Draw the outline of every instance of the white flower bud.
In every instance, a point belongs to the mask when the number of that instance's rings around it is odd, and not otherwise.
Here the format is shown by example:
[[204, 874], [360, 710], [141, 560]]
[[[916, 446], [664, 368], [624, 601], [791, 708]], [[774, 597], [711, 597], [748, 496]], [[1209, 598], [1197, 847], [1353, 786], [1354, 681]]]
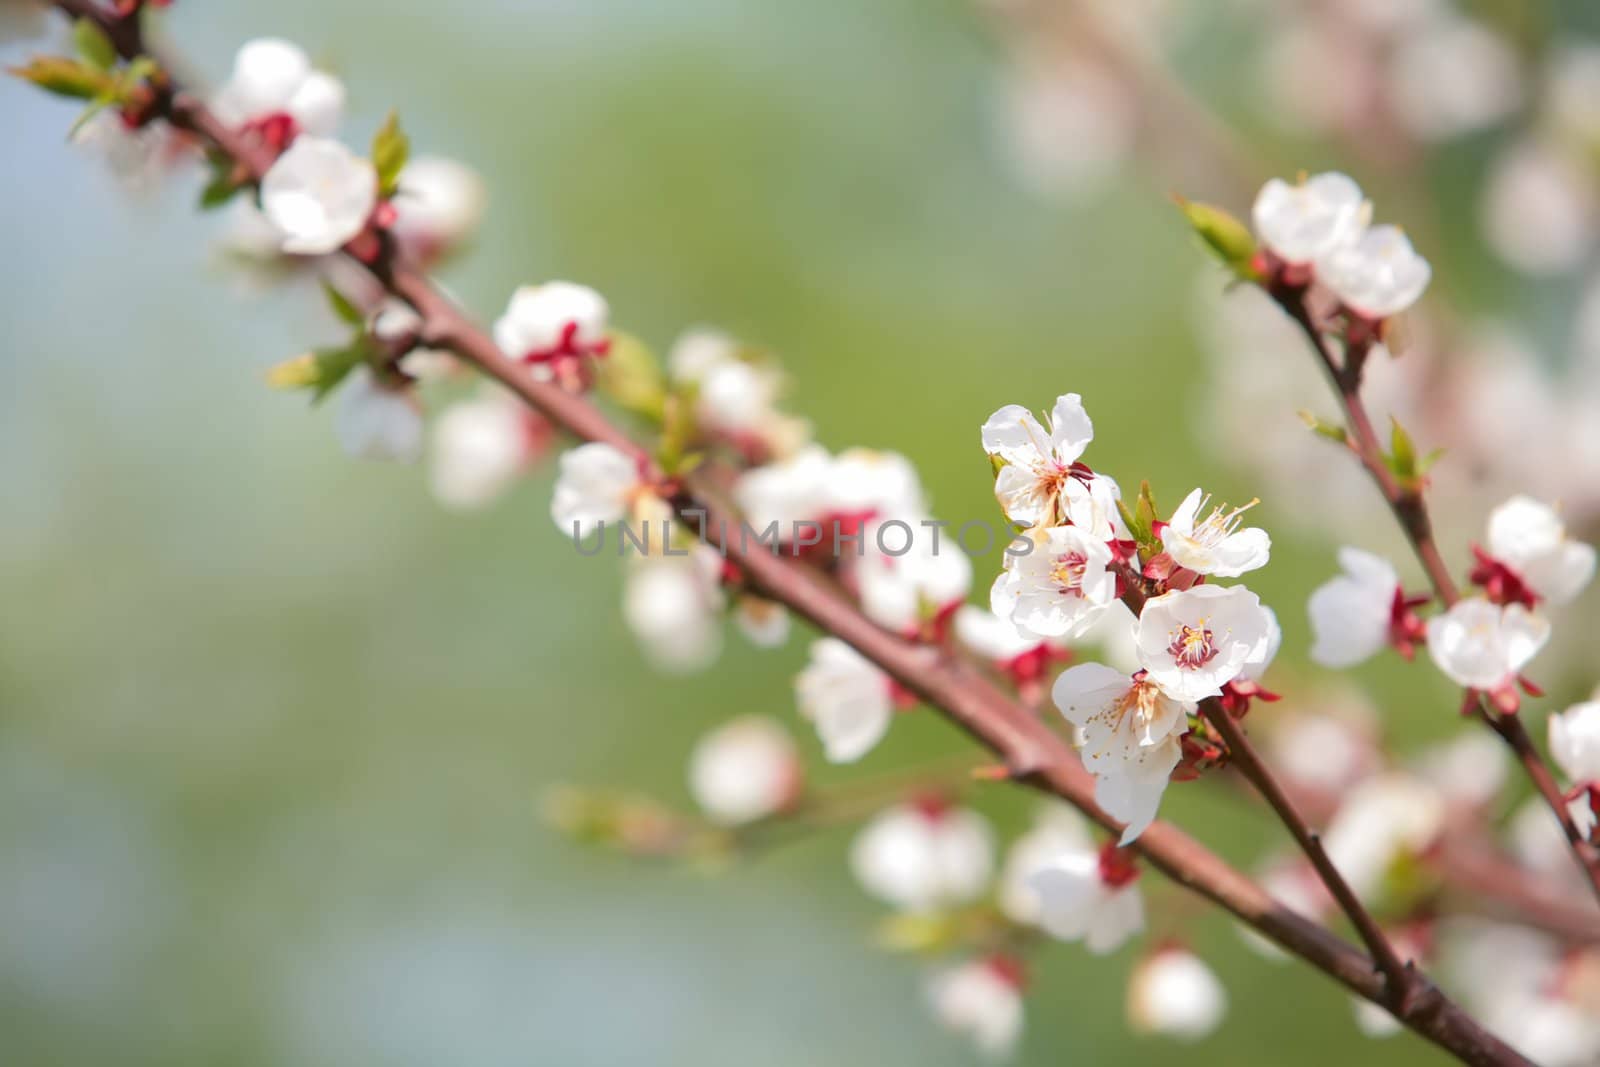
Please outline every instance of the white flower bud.
[[318, 136], [330, 136], [336, 129], [346, 101], [342, 82], [328, 74], [313, 69], [306, 53], [295, 44], [274, 37], [250, 41], [239, 50], [231, 76], [212, 101], [213, 109], [224, 122], [239, 125], [281, 115], [293, 119], [298, 131]]
[[1415, 252], [1409, 240], [1399, 228], [1387, 225], [1370, 227], [1353, 243], [1332, 249], [1317, 260], [1316, 269], [1319, 280], [1338, 297], [1347, 308], [1368, 319], [1382, 319], [1405, 310], [1418, 300], [1431, 281], [1431, 268], [1427, 261]]
[[1219, 1026], [1227, 1010], [1226, 992], [1213, 971], [1197, 956], [1182, 948], [1166, 947], [1141, 960], [1131, 976], [1128, 994], [1128, 1016], [1135, 1029], [1190, 1042], [1205, 1038]]
[[860, 831], [851, 848], [851, 867], [857, 879], [868, 893], [899, 909], [921, 913], [968, 902], [982, 893], [989, 880], [994, 864], [994, 841], [988, 823], [975, 812], [932, 802], [903, 804], [880, 813]]

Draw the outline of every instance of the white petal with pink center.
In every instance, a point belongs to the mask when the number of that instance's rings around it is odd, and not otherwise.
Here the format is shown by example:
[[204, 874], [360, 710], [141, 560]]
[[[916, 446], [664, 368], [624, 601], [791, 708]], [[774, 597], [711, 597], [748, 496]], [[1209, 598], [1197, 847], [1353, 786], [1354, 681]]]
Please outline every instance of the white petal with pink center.
[[859, 760], [881, 740], [888, 730], [893, 713], [892, 688], [886, 675], [847, 643], [831, 637], [812, 642], [809, 663], [796, 679], [796, 692], [801, 714], [814, 724], [829, 762], [847, 763]]
[[1538, 595], [1556, 605], [1570, 602], [1591, 582], [1596, 569], [1596, 551], [1592, 545], [1570, 540], [1560, 517], [1553, 508], [1526, 496], [1517, 495], [1498, 506], [1489, 517], [1487, 534], [1488, 550], [1492, 556], [1512, 569]]
[[309, 58], [299, 46], [277, 38], [261, 38], [246, 43], [237, 54], [230, 78], [212, 99], [212, 108], [224, 123], [238, 125], [282, 113], [294, 119], [301, 132], [328, 137], [335, 131], [346, 101], [343, 83], [327, 74], [313, 69]]
[[1236, 577], [1265, 565], [1269, 560], [1271, 543], [1268, 534], [1260, 528], [1239, 528], [1244, 514], [1255, 502], [1230, 511], [1220, 507], [1213, 510], [1203, 519], [1199, 517], [1211, 499], [1196, 487], [1160, 531], [1163, 548], [1180, 566], [1200, 574], [1219, 577]]
[[1105, 542], [1089, 536], [1076, 526], [1061, 526], [1029, 531], [1026, 535], [1033, 547], [1027, 555], [1007, 556], [1004, 569], [990, 592], [993, 609], [1024, 630], [1046, 637], [1073, 637], [1087, 630], [1116, 598], [1116, 577], [1109, 569], [1114, 559]]
[[1194, 953], [1179, 947], [1165, 947], [1141, 960], [1131, 976], [1128, 997], [1128, 1016], [1135, 1029], [1188, 1042], [1198, 1041], [1213, 1032], [1222, 1022], [1227, 1010], [1226, 992], [1216, 974]]
[[1437, 667], [1453, 681], [1470, 688], [1487, 691], [1514, 682], [1518, 674], [1544, 646], [1550, 635], [1550, 623], [1519, 604], [1498, 606], [1478, 596], [1460, 601], [1447, 612], [1427, 621], [1427, 649]]
[[582, 539], [598, 528], [601, 523], [621, 520], [633, 510], [636, 501], [644, 490], [636, 460], [609, 443], [591, 442], [576, 447], [561, 455], [551, 508], [552, 519], [562, 531], [575, 539]]
[[789, 733], [777, 722], [769, 717], [750, 715], [739, 717], [703, 737], [696, 745], [690, 760], [689, 789], [699, 807], [716, 822], [726, 825], [741, 825], [769, 816], [785, 808], [797, 798], [803, 772], [799, 754]]
[[1141, 663], [1150, 679], [1175, 701], [1190, 703], [1221, 694], [1222, 686], [1240, 675], [1251, 658], [1260, 654], [1262, 643], [1269, 638], [1272, 624], [1256, 595], [1242, 586], [1225, 587], [1202, 585], [1186, 590], [1170, 592], [1146, 602], [1135, 628]]
[[1110, 954], [1144, 928], [1144, 907], [1137, 880], [1114, 886], [1103, 879], [1099, 851], [1092, 847], [1063, 852], [1033, 873], [1029, 882], [1039, 897], [1040, 925], [1056, 939], [1071, 941], [1082, 940], [1090, 952], [1097, 955]]
[[945, 1028], [970, 1037], [981, 1054], [990, 1059], [1003, 1059], [1011, 1054], [1022, 1034], [1024, 1019], [1023, 995], [1013, 975], [988, 960], [973, 960], [936, 973], [928, 980], [927, 993], [934, 1015]]
[[1399, 585], [1397, 573], [1387, 560], [1353, 547], [1340, 548], [1338, 558], [1344, 573], [1319, 586], [1312, 594], [1308, 603], [1308, 613], [1314, 637], [1311, 658], [1322, 666], [1335, 669], [1354, 666], [1382, 650], [1388, 642], [1395, 595]]
[[994, 839], [988, 823], [974, 811], [940, 805], [906, 803], [881, 812], [860, 831], [852, 844], [850, 860], [853, 873], [866, 891], [894, 907], [911, 912], [926, 912], [970, 902], [983, 892], [993, 871]]
[[[591, 287], [563, 281], [554, 281], [539, 285], [522, 286], [515, 290], [503, 315], [495, 322], [493, 332], [496, 343], [507, 356], [517, 360], [544, 359], [563, 353], [582, 355], [603, 350], [608, 337], [609, 307], [605, 299]], [[548, 362], [536, 362], [531, 370], [536, 378], [547, 380], [553, 376]]]
[[1317, 175], [1292, 185], [1280, 179], [1269, 180], [1261, 189], [1253, 205], [1254, 226], [1261, 243], [1286, 262], [1297, 264], [1308, 263], [1354, 240], [1359, 236], [1369, 210], [1359, 185], [1343, 173], [1331, 172]]
[[1005, 463], [996, 477], [995, 494], [1009, 520], [1027, 525], [1054, 525], [1067, 517], [1063, 499], [1066, 483], [1074, 479], [1071, 470], [1093, 438], [1093, 427], [1077, 393], [1059, 396], [1051, 413], [1048, 432], [1028, 409], [1012, 404], [995, 411], [981, 428], [984, 451]]

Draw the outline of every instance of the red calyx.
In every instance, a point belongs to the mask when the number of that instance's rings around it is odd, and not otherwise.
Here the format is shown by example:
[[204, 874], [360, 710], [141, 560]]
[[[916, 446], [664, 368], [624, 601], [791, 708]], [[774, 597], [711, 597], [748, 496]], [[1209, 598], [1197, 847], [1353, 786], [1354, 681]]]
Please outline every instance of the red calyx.
[[1407, 662], [1413, 661], [1417, 647], [1425, 642], [1425, 625], [1414, 609], [1430, 602], [1433, 598], [1428, 595], [1407, 596], [1401, 587], [1397, 585], [1393, 596], [1388, 641]]
[[953, 806], [949, 795], [939, 790], [922, 790], [909, 797], [907, 803], [919, 814], [930, 821], [939, 821], [949, 813]]
[[1258, 699], [1264, 702], [1275, 702], [1281, 699], [1281, 695], [1265, 689], [1258, 682], [1242, 679], [1235, 679], [1224, 686], [1220, 701], [1224, 709], [1235, 719], [1242, 719], [1249, 712], [1251, 699]]
[[1519, 603], [1531, 609], [1536, 607], [1540, 598], [1525, 582], [1518, 573], [1501, 561], [1490, 555], [1480, 545], [1472, 544], [1471, 549], [1476, 560], [1476, 564], [1470, 575], [1470, 580], [1484, 589], [1486, 596], [1494, 603], [1504, 605], [1514, 603]]
[[1583, 798], [1595, 820], [1600, 823], [1600, 783], [1592, 782], [1585, 782], [1575, 786], [1564, 795], [1564, 800], [1569, 802]]
[[1006, 984], [1019, 991], [1024, 990], [1029, 982], [1025, 965], [1020, 957], [1003, 953], [995, 953], [984, 959], [982, 964]]
[[253, 137], [275, 154], [279, 154], [291, 144], [300, 131], [297, 120], [289, 113], [280, 111], [258, 117], [247, 122], [242, 126], [241, 131], [244, 135]]
[[1116, 889], [1129, 885], [1139, 877], [1140, 873], [1135, 860], [1135, 854], [1132, 850], [1120, 848], [1114, 840], [1106, 842], [1099, 852], [1099, 874], [1102, 882], [1109, 888]]
[[1172, 781], [1193, 781], [1208, 770], [1223, 765], [1228, 754], [1221, 746], [1199, 734], [1190, 731], [1180, 739], [1181, 757], [1171, 776]]

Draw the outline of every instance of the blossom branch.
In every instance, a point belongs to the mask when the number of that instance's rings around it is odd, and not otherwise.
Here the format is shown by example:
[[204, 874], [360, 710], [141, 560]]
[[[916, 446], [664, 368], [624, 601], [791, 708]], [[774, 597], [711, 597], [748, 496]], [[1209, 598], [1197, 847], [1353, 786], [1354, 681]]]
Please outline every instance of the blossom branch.
[[[669, 480], [650, 456], [582, 397], [533, 378], [415, 268], [396, 258], [382, 230], [370, 225], [343, 249], [391, 294], [411, 306], [421, 318], [420, 339], [427, 346], [445, 348], [512, 391], [554, 424], [581, 440], [609, 444], [636, 461], [649, 484], [666, 492], [676, 513], [694, 520], [754, 590], [788, 607], [820, 630], [846, 641], [903, 687], [937, 709], [1001, 759], [1016, 781], [1070, 803], [1107, 829], [1117, 831], [1122, 825], [1094, 803], [1094, 783], [1063, 739], [987, 680], [959, 663], [940, 658], [934, 650], [881, 629], [812, 570], [797, 562], [728, 539], [722, 520], [727, 514], [700, 479]], [[1410, 1028], [1467, 1063], [1491, 1066], [1529, 1063], [1418, 974], [1409, 996], [1395, 1001], [1392, 983], [1378, 973], [1372, 959], [1327, 930], [1273, 900], [1259, 886], [1176, 827], [1157, 822], [1131, 847], [1174, 881], [1205, 897], [1358, 995], [1388, 1008]], [[164, 77], [155, 80], [150, 114], [164, 118], [234, 162], [248, 185], [259, 184], [274, 160], [269, 148], [239, 135], [194, 98]], [[86, 0], [54, 0], [58, 10], [99, 23], [124, 59], [147, 55], [135, 10], [123, 15]]]
[[[1449, 609], [1461, 600], [1460, 592], [1439, 550], [1421, 485], [1403, 485], [1390, 469], [1361, 395], [1364, 363], [1375, 337], [1352, 338], [1341, 359], [1318, 327], [1306, 302], [1307, 286], [1278, 282], [1268, 286], [1267, 292], [1304, 333], [1334, 387], [1347, 421], [1346, 443], [1372, 477], [1413, 548], [1439, 600]], [[1517, 713], [1503, 714], [1485, 707], [1483, 701], [1471, 693], [1469, 706], [1506, 744], [1560, 824], [1574, 857], [1600, 898], [1600, 852], [1586, 839], [1570, 814], [1560, 788]]]

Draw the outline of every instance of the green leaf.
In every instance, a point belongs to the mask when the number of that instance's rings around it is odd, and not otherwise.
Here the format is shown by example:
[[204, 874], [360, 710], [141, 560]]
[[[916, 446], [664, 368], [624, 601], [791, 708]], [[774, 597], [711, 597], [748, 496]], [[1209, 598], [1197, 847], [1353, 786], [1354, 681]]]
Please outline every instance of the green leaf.
[[391, 111], [382, 127], [377, 131], [372, 144], [372, 162], [378, 174], [380, 196], [386, 198], [394, 194], [398, 186], [399, 175], [405, 166], [409, 156], [410, 146], [409, 139], [400, 126], [397, 112]]
[[372, 353], [369, 345], [364, 337], [347, 346], [318, 349], [275, 365], [267, 373], [268, 384], [274, 388], [286, 390], [311, 390], [314, 403], [319, 403], [331, 392], [358, 366], [368, 361]]
[[1393, 473], [1403, 481], [1411, 481], [1415, 479], [1417, 471], [1417, 458], [1414, 445], [1410, 436], [1397, 419], [1392, 418], [1389, 464]]
[[200, 196], [200, 207], [204, 210], [213, 210], [226, 204], [245, 187], [245, 183], [241, 181], [238, 169], [234, 161], [219, 152], [208, 157], [207, 164], [210, 168], [210, 177]]
[[655, 353], [636, 336], [619, 330], [609, 332], [610, 348], [604, 359], [597, 361], [596, 385], [599, 390], [620, 406], [656, 423], [663, 420], [666, 397], [666, 386], [663, 373]]
[[346, 325], [364, 329], [367, 317], [347, 298], [328, 282], [322, 282], [322, 289], [335, 316]]
[[104, 95], [115, 83], [111, 76], [78, 60], [61, 57], [40, 56], [32, 58], [26, 66], [8, 68], [8, 73], [27, 81], [53, 94], [69, 98], [91, 100]]
[[1192, 229], [1211, 253], [1240, 280], [1259, 281], [1260, 276], [1253, 263], [1257, 245], [1248, 227], [1230, 213], [1216, 206], [1175, 197], [1175, 201]]
[[118, 53], [112, 41], [95, 21], [89, 18], [79, 18], [73, 27], [73, 38], [78, 55], [93, 67], [101, 71], [108, 71], [116, 65], [118, 58]]
[[1419, 476], [1427, 474], [1446, 453], [1446, 449], [1442, 447], [1437, 447], [1427, 453], [1417, 462], [1416, 471]]
[[1327, 421], [1307, 410], [1300, 410], [1299, 416], [1313, 432], [1323, 437], [1341, 444], [1348, 444], [1348, 434], [1345, 428], [1335, 423]]

